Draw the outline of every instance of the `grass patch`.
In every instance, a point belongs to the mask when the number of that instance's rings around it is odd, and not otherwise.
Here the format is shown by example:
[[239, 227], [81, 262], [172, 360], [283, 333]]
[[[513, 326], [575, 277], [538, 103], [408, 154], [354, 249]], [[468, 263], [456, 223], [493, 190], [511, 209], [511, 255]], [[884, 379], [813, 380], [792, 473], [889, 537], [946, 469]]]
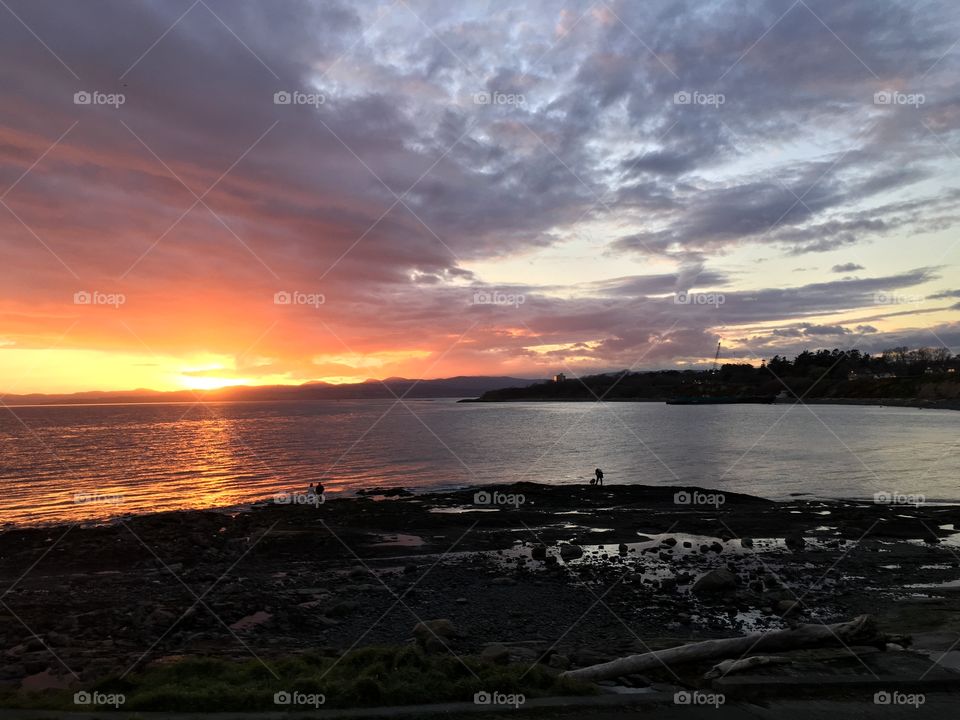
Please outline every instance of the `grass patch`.
[[[123, 678], [109, 676], [85, 690], [105, 694], [122, 694], [126, 699], [120, 710], [189, 712], [276, 710], [312, 710], [313, 704], [278, 705], [273, 701], [276, 693], [296, 694], [301, 703], [325, 697], [322, 707], [348, 708], [472, 701], [475, 693], [482, 691], [524, 695], [527, 699], [546, 696], [594, 694], [593, 685], [558, 677], [541, 666], [497, 665], [472, 657], [457, 658], [447, 655], [433, 655], [411, 646], [358, 648], [339, 659], [312, 653], [268, 661], [269, 669], [255, 660], [239, 662], [209, 658], [187, 658], [172, 664], [155, 666]], [[42, 693], [19, 693], [8, 691], [0, 694], [0, 706], [10, 708], [35, 708], [73, 710], [94, 709], [73, 704], [73, 691], [46, 691]]]

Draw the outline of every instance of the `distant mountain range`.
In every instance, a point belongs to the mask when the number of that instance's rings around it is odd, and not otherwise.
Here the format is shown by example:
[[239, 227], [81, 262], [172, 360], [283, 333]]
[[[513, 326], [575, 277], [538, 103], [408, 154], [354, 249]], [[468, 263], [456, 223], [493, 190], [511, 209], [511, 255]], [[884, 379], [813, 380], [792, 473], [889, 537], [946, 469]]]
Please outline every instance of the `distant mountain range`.
[[299, 385], [235, 386], [211, 390], [158, 391], [143, 389], [124, 391], [91, 391], [66, 394], [49, 394], [1, 395], [0, 401], [9, 406], [60, 404], [192, 402], [201, 401], [309, 401], [335, 399], [391, 399], [395, 397], [418, 398], [458, 398], [475, 397], [489, 391], [512, 387], [522, 387], [540, 381], [511, 377], [459, 376], [450, 378], [423, 380], [392, 378], [347, 384], [331, 384], [323, 382], [310, 382]]

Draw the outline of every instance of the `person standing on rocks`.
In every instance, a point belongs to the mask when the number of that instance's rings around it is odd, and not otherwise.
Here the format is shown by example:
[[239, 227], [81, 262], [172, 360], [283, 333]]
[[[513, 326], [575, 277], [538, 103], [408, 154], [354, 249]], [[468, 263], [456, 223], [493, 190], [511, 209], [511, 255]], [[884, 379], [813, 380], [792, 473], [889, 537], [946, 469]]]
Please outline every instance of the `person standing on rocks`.
[[602, 470], [599, 468], [595, 468], [595, 484], [601, 486], [603, 485], [603, 479], [604, 475]]

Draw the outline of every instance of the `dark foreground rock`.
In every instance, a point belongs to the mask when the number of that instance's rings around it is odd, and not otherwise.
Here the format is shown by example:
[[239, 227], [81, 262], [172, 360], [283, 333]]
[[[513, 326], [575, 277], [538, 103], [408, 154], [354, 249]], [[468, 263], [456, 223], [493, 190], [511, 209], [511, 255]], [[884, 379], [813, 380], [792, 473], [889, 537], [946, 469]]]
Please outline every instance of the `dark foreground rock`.
[[[700, 639], [725, 637], [802, 622], [827, 622], [872, 612], [890, 632], [956, 632], [960, 627], [960, 594], [947, 583], [960, 579], [953, 527], [960, 527], [960, 509], [951, 506], [921, 507], [806, 500], [778, 503], [728, 492], [720, 507], [676, 504], [677, 488], [634, 486], [548, 486], [526, 483], [489, 489], [524, 501], [510, 505], [474, 505], [474, 490], [412, 496], [392, 490], [375, 498], [330, 499], [319, 507], [269, 504], [243, 513], [203, 511], [132, 517], [105, 526], [14, 529], [0, 533], [0, 585], [7, 592], [0, 607], [0, 685], [73, 684], [190, 654], [242, 659], [275, 657], [325, 648], [335, 651], [378, 644], [418, 644], [432, 653], [486, 654], [499, 663], [505, 658], [558, 669]], [[412, 629], [430, 621], [434, 631]]]

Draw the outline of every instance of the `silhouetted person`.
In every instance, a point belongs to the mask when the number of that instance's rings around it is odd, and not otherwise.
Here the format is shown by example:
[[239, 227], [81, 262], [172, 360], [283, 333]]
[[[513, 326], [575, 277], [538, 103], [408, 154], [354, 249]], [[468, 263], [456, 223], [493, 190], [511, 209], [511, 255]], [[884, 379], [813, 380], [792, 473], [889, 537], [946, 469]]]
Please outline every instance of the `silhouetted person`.
[[595, 473], [595, 485], [603, 485], [603, 479], [604, 475], [602, 470], [600, 468], [596, 468]]

